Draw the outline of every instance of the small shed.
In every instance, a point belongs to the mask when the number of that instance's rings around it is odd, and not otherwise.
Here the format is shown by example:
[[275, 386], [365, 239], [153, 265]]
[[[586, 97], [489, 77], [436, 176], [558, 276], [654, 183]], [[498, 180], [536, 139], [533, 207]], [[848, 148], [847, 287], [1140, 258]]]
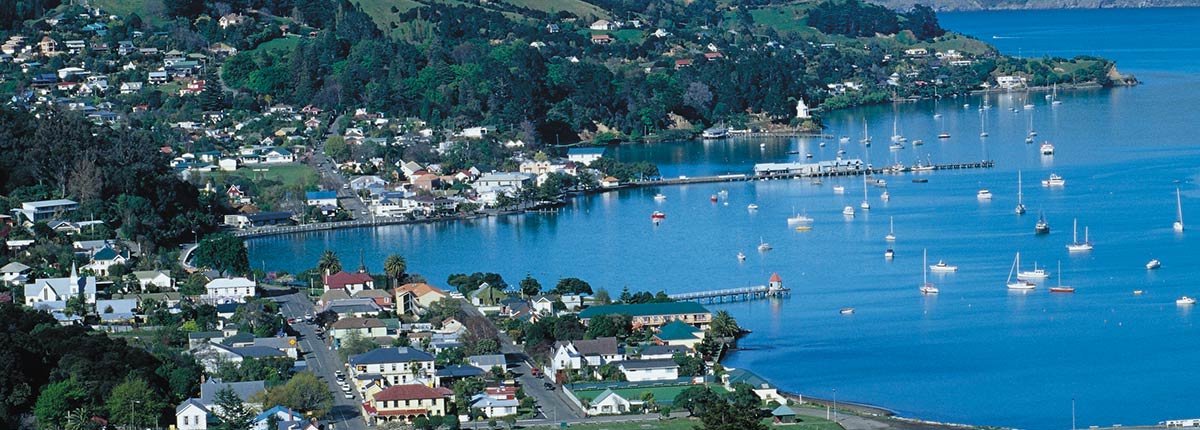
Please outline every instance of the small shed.
[[787, 406], [785, 405], [781, 405], [772, 411], [773, 421], [776, 423], [794, 423], [796, 420], [796, 412]]

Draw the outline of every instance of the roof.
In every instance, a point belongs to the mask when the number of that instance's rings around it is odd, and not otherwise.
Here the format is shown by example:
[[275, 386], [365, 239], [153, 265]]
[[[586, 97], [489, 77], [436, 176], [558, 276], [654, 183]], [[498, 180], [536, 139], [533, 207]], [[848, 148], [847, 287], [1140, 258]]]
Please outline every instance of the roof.
[[116, 251], [113, 248], [105, 246], [105, 247], [101, 249], [93, 254], [92, 259], [95, 261], [105, 261], [114, 260], [121, 255]]
[[641, 350], [641, 356], [654, 355], [673, 355], [677, 353], [684, 353], [688, 352], [688, 348], [680, 345], [649, 345]]
[[0, 268], [0, 273], [20, 273], [26, 271], [30, 269], [30, 267], [18, 262], [12, 262]]
[[770, 278], [769, 277], [769, 282], [773, 283], [777, 283], [782, 282], [782, 280], [780, 276], [779, 276], [777, 272], [773, 272]]
[[603, 155], [607, 150], [607, 148], [599, 147], [591, 147], [589, 148], [572, 148], [568, 150], [568, 156], [573, 155]]
[[224, 388], [230, 388], [236, 393], [241, 400], [246, 401], [256, 394], [265, 389], [265, 381], [252, 381], [225, 383], [218, 378], [212, 378], [201, 385], [201, 396], [200, 401], [205, 404], [215, 404], [216, 394]]
[[136, 271], [132, 272], [135, 277], [139, 279], [151, 279], [160, 276], [165, 276], [170, 277], [170, 273], [165, 271], [159, 270], [153, 270], [149, 271]]
[[382, 364], [389, 363], [405, 363], [413, 361], [430, 361], [434, 360], [433, 355], [415, 348], [403, 347], [386, 347], [377, 349], [364, 353], [351, 356], [347, 360], [349, 364], [354, 365]]
[[796, 412], [787, 406], [785, 405], [781, 405], [774, 410], [770, 413], [774, 416], [795, 416]]
[[236, 347], [230, 348], [231, 351], [245, 358], [256, 358], [279, 357], [287, 356], [287, 355], [278, 349], [264, 346], [247, 346], [245, 347]]
[[202, 332], [192, 332], [188, 334], [188, 339], [204, 339], [223, 338], [223, 333], [219, 331], [206, 331]]
[[610, 389], [607, 389], [599, 395], [589, 403], [594, 405], [599, 404], [610, 397], [614, 397], [620, 399], [621, 401], [628, 402], [628, 401]]
[[76, 202], [71, 200], [63, 199], [58, 199], [54, 200], [50, 200], [27, 202], [23, 202], [22, 205], [37, 209], [38, 208], [45, 208], [61, 206], [74, 205], [79, 204]]
[[402, 285], [396, 288], [396, 292], [410, 292], [415, 296], [420, 297], [430, 293], [436, 293], [443, 296], [447, 296], [446, 292], [440, 289], [425, 283], [411, 283]]
[[756, 388], [768, 388], [772, 387], [769, 382], [754, 373], [744, 369], [733, 369], [726, 372], [727, 383], [731, 385], [739, 383], [745, 383]]
[[365, 289], [354, 294], [353, 297], [356, 298], [390, 298], [393, 296], [388, 292], [383, 290], [371, 289]]
[[580, 355], [586, 356], [603, 355], [614, 355], [618, 353], [618, 343], [615, 337], [604, 337], [590, 340], [581, 340], [569, 341]]
[[270, 416], [278, 413], [282, 413], [292, 418], [291, 421], [295, 421], [303, 419], [303, 417], [300, 413], [288, 408], [281, 406], [276, 406], [264, 411], [254, 418], [252, 422], [257, 422], [269, 419]]
[[627, 360], [616, 362], [622, 369], [650, 369], [675, 368], [679, 365], [672, 359], [655, 359], [651, 360]]
[[331, 289], [345, 289], [347, 285], [352, 285], [365, 284], [369, 282], [373, 283], [373, 279], [369, 274], [363, 273], [349, 273], [344, 271], [340, 271], [336, 273], [325, 277], [324, 282], [326, 286]]
[[351, 298], [344, 289], [331, 289], [323, 293], [320, 298], [321, 302], [327, 303], [331, 302], [335, 300], [343, 300]]
[[305, 193], [307, 200], [328, 199], [336, 199], [337, 195], [336, 191], [310, 191]]
[[224, 288], [247, 287], [252, 287], [256, 286], [255, 282], [243, 277], [235, 277], [233, 278], [222, 278], [214, 279], [206, 284], [206, 288]]
[[441, 387], [433, 388], [420, 384], [408, 384], [406, 385], [395, 385], [375, 394], [374, 397], [375, 401], [413, 400], [428, 399], [434, 399], [452, 396], [452, 391]]
[[653, 336], [663, 341], [674, 340], [692, 340], [697, 339], [696, 333], [703, 331], [681, 321], [676, 320], [661, 327], [660, 332]]
[[707, 309], [699, 303], [689, 302], [663, 302], [661, 303], [627, 304], [594, 306], [585, 309], [578, 314], [581, 319], [586, 319], [609, 314], [626, 314], [632, 316], [669, 315], [710, 313]]
[[436, 370], [436, 377], [443, 377], [458, 378], [474, 376], [479, 376], [485, 373], [484, 370], [478, 367], [467, 365], [455, 365]]
[[468, 362], [489, 369], [495, 366], [505, 367], [507, 364], [505, 357], [501, 354], [494, 354], [490, 355], [476, 355], [467, 357]]
[[327, 303], [322, 312], [327, 311], [331, 311], [339, 314], [368, 313], [374, 313], [382, 311], [379, 305], [372, 299], [368, 298], [351, 298], [345, 299], [335, 300]]
[[519, 401], [515, 399], [510, 399], [500, 400], [484, 395], [482, 395], [474, 400], [471, 405], [473, 408], [504, 407], [515, 407], [519, 406]]
[[189, 405], [194, 406], [198, 408], [205, 413], [209, 413], [209, 411], [199, 399], [193, 398], [189, 398], [176, 407], [176, 415], [182, 413]]
[[370, 328], [380, 328], [385, 327], [385, 324], [380, 320], [376, 318], [357, 318], [353, 317], [340, 319], [332, 324], [332, 329], [347, 329]]

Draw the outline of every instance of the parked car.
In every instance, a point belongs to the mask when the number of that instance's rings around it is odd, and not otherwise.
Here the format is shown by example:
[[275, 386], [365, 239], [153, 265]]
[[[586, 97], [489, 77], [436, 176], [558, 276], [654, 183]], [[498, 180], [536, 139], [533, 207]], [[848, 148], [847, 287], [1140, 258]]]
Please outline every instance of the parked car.
[[555, 385], [554, 384], [549, 382], [546, 382], [543, 384], [545, 389], [548, 390], [552, 391], [555, 389]]

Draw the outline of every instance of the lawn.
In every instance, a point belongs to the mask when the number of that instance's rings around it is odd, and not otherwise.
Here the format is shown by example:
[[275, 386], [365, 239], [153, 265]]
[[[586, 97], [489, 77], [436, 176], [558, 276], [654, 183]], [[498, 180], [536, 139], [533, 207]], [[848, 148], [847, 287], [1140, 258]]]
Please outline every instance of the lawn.
[[[421, 3], [413, 0], [356, 0], [355, 3], [361, 8], [363, 12], [369, 15], [376, 24], [384, 33], [388, 33], [392, 31], [391, 24], [402, 24], [399, 20], [398, 15], [414, 8], [421, 6]], [[394, 6], [396, 8], [396, 12], [391, 11]]]
[[135, 12], [145, 21], [155, 26], [159, 26], [169, 21], [164, 14], [165, 7], [162, 0], [95, 0], [89, 3], [92, 6], [97, 7], [109, 13], [126, 17]]
[[292, 52], [298, 44], [301, 38], [297, 37], [284, 37], [280, 38], [276, 38], [261, 44], [250, 52], [254, 53], [261, 52], [280, 52], [278, 51]]
[[510, 4], [536, 10], [547, 12], [553, 15], [559, 11], [566, 11], [578, 17], [586, 19], [597, 19], [608, 18], [608, 13], [599, 7], [581, 0], [506, 0]]
[[792, 33], [802, 35], [813, 35], [820, 34], [817, 30], [807, 25], [806, 18], [807, 5], [785, 4], [752, 9], [750, 13], [756, 25], [773, 28], [777, 31], [783, 33]]
[[[617, 389], [613, 391], [624, 398], [634, 401], [641, 401], [643, 393], [649, 392], [654, 394], [655, 402], [660, 405], [670, 405], [678, 394], [682, 391], [692, 386], [689, 385], [677, 385], [675, 386], [645, 387]], [[603, 388], [598, 390], [581, 390], [575, 391], [576, 395], [581, 399], [586, 398], [590, 400], [595, 398], [604, 392]]]
[[316, 171], [312, 168], [303, 164], [287, 164], [267, 167], [261, 166], [240, 168], [234, 172], [216, 172], [215, 175], [235, 175], [244, 177], [253, 181], [268, 179], [282, 182], [285, 186], [306, 185], [316, 184], [318, 179]]

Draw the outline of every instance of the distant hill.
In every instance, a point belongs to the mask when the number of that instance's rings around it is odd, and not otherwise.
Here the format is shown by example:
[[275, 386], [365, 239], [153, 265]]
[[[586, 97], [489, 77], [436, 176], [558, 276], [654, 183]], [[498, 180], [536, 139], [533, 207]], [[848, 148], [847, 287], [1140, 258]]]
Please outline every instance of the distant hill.
[[871, 2], [899, 10], [906, 10], [916, 3], [925, 4], [939, 11], [1009, 10], [1044, 9], [1084, 9], [1107, 8], [1139, 8], [1162, 7], [1189, 7], [1200, 6], [1200, 0], [936, 0], [932, 1], [926, 0], [870, 0]]

